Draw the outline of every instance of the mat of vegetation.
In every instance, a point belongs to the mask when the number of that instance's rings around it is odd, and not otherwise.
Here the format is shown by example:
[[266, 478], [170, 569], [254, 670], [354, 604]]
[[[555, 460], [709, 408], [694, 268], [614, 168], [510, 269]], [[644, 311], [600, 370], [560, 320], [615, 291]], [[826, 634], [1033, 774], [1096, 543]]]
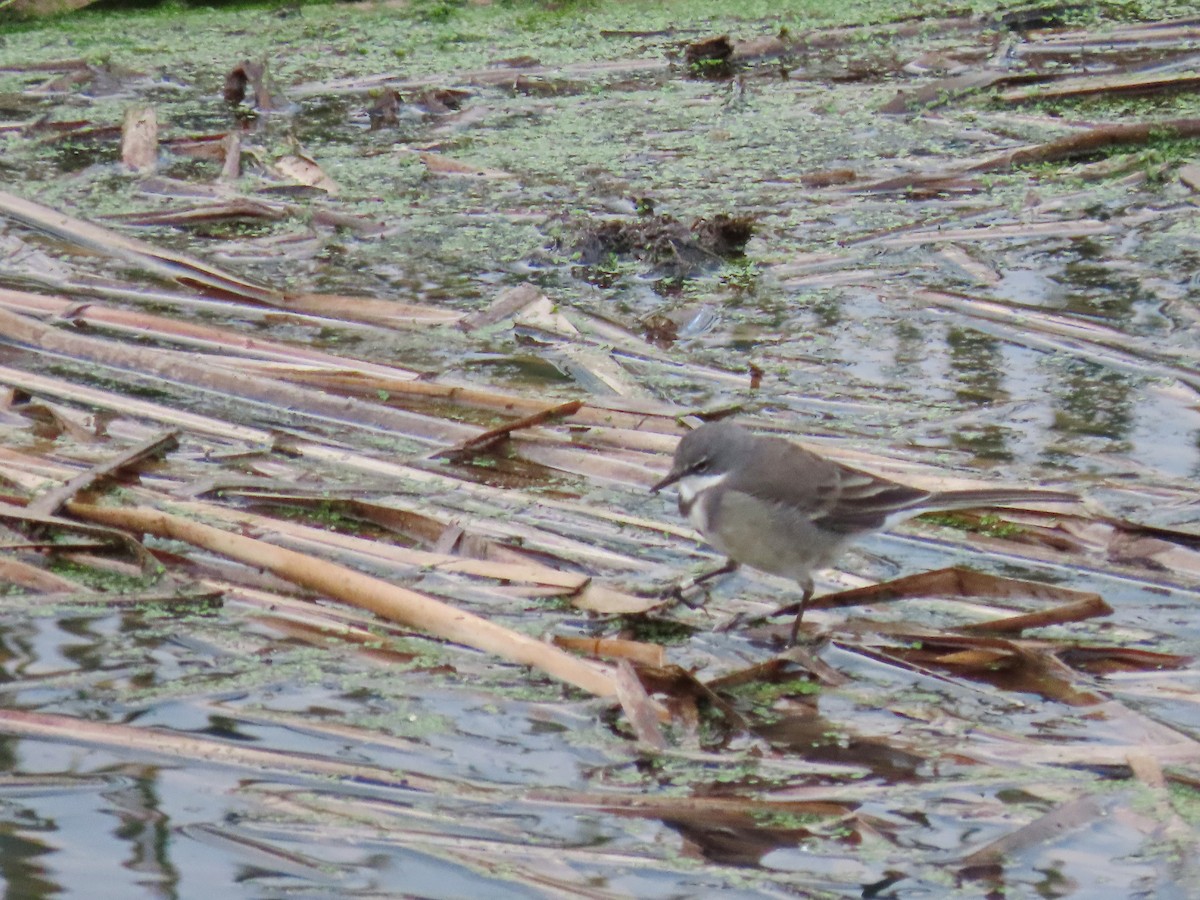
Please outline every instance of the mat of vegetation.
[[[702, 896], [1187, 896], [1196, 882], [1200, 778], [1200, 506], [1200, 21], [1187, 3], [1017, 7], [924, 2], [902, 8], [860, 4], [430, 3], [88, 11], [41, 22], [0, 21], [0, 824], [0, 875], [12, 896]], [[670, 586], [722, 562], [653, 486], [688, 427], [728, 417], [894, 479], [937, 490], [998, 483], [1074, 491], [1079, 504], [929, 516], [870, 539], [824, 573], [796, 646], [787, 643], [795, 584], [745, 569], [677, 603]]]

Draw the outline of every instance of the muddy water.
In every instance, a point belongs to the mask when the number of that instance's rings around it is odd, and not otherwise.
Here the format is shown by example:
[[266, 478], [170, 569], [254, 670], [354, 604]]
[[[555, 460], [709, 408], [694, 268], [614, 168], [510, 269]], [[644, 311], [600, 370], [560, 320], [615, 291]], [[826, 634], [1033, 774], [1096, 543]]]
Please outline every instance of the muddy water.
[[[927, 50], [979, 59], [1000, 38], [977, 27], [899, 37], [870, 28], [826, 49], [754, 65], [732, 80], [700, 80], [659, 62], [683, 40], [725, 30], [744, 38], [812, 25], [799, 14], [749, 10], [740, 21], [616, 9], [558, 16], [453, 8], [425, 18], [341, 7], [185, 16], [197, 49], [178, 60], [172, 19], [89, 19], [75, 31], [13, 33], [0, 52], [6, 65], [107, 51], [136, 73], [33, 96], [45, 73], [4, 72], [3, 118], [116, 123], [131, 99], [153, 100], [174, 138], [244, 126], [243, 141], [271, 158], [298, 142], [342, 189], [334, 208], [381, 226], [378, 234], [315, 227], [301, 215], [272, 223], [137, 228], [130, 233], [280, 286], [479, 310], [503, 287], [531, 280], [568, 314], [593, 315], [660, 349], [623, 359], [631, 383], [680, 407], [737, 404], [796, 434], [1006, 481], [1051, 482], [1082, 490], [1136, 522], [1194, 532], [1200, 449], [1193, 322], [1199, 261], [1193, 196], [1159, 154], [1108, 177], [1083, 164], [985, 177], [936, 197], [814, 186], [804, 176], [847, 169], [862, 183], [1059, 136], [1061, 121], [972, 99], [913, 118], [878, 114], [904, 82], [900, 66]], [[934, 602], [819, 615], [846, 630], [818, 656], [849, 679], [819, 692], [736, 702], [760, 727], [732, 738], [707, 720], [666, 755], [649, 754], [631, 740], [619, 715], [538, 676], [435, 641], [382, 628], [373, 647], [310, 631], [230, 594], [219, 607], [161, 602], [127, 610], [6, 598], [0, 612], [3, 707], [131, 730], [24, 732], [3, 739], [0, 872], [12, 896], [615, 896], [940, 895], [1185, 896], [1194, 790], [1171, 808], [1109, 749], [1165, 746], [1196, 734], [1196, 669], [1111, 671], [1065, 688], [1008, 671], [960, 672], [900, 666], [882, 653], [889, 621], [935, 627], [954, 615]], [[349, 355], [564, 401], [599, 386], [550, 356], [535, 329], [413, 331], [316, 327], [284, 317], [260, 317], [240, 327]], [[1195, 580], [1187, 566], [1116, 570], [1101, 552], [1059, 566], [992, 549], [977, 567], [1103, 594], [1115, 615], [1051, 630], [1047, 638], [1187, 654], [1198, 639]], [[9, 188], [91, 219], [172, 204], [117, 168], [113, 133], [44, 141], [10, 130], [0, 166]], [[682, 222], [729, 212], [757, 221], [746, 256], [686, 272], [623, 253], [581, 267], [570, 248], [599, 219], [635, 219], [643, 200]], [[763, 613], [793, 596], [779, 581], [739, 574], [717, 590], [712, 611], [678, 612], [692, 630], [670, 656], [705, 679], [762, 660], [775, 650], [755, 629], [713, 632], [728, 611]], [[2, 220], [3, 287], [54, 290], [85, 275], [128, 280], [124, 266], [81, 255]], [[618, 626], [524, 596], [502, 604], [496, 594], [424, 572], [408, 582], [533, 633], [616, 633]], [[877, 536], [847, 561], [840, 585], [965, 562], [961, 543], [925, 537]], [[369, 131], [366, 90], [344, 92], [333, 82], [385, 72], [470, 91], [461, 112], [404, 105], [395, 124]], [[223, 74], [241, 58], [266, 56], [293, 110], [251, 118], [219, 101]], [[556, 475], [554, 493], [674, 522], [670, 499]], [[1058, 831], [1011, 846], [1005, 864], [965, 862], [978, 850], [1061, 808], [1070, 814]], [[114, 375], [5, 347], [5, 363], [105, 385]], [[762, 798], [844, 803], [843, 813], [725, 809], [718, 801]], [[221, 164], [167, 152], [162, 175], [207, 185]], [[495, 80], [457, 75], [527, 54], [550, 72]], [[204, 412], [261, 426], [300, 428], [283, 411], [266, 421], [234, 403], [202, 399]], [[662, 569], [684, 569], [704, 555], [681, 540], [643, 550]], [[635, 557], [648, 540], [637, 533], [588, 535], [577, 523], [562, 531]], [[424, 496], [453, 513], [540, 523], [535, 514]], [[432, 174], [420, 151], [471, 163], [489, 177]], [[599, 795], [697, 803], [641, 812], [613, 810]], [[1024, 751], [1083, 747], [1096, 754], [1013, 766]], [[31, 447], [31, 425], [17, 418], [0, 425], [9, 446]], [[537, 478], [493, 460], [481, 483]], [[132, 596], [147, 584], [110, 582], [101, 588]], [[1111, 111], [1100, 105], [1072, 115], [1102, 122]], [[677, 327], [674, 337], [651, 334], [664, 319]], [[246, 189], [268, 178], [251, 165]], [[623, 59], [612, 68], [560, 68]]]

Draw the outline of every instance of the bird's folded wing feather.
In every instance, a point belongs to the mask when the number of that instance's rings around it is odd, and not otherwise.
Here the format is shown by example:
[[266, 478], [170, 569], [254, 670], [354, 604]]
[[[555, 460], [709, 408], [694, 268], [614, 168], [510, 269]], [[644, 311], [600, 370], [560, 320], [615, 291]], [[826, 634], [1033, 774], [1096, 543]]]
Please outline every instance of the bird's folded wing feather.
[[731, 478], [727, 487], [766, 502], [789, 506], [826, 530], [847, 534], [881, 528], [893, 514], [919, 505], [930, 496], [929, 492], [900, 484], [854, 469], [805, 451], [786, 441], [769, 438], [758, 441], [750, 458]]

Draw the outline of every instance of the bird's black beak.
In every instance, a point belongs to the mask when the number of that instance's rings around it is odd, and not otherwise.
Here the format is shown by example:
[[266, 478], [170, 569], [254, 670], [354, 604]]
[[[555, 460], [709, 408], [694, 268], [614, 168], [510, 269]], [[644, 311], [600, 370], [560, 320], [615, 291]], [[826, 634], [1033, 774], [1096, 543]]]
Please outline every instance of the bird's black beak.
[[679, 472], [672, 470], [667, 476], [655, 484], [650, 488], [650, 492], [656, 494], [662, 489], [675, 483], [682, 478], [685, 472]]

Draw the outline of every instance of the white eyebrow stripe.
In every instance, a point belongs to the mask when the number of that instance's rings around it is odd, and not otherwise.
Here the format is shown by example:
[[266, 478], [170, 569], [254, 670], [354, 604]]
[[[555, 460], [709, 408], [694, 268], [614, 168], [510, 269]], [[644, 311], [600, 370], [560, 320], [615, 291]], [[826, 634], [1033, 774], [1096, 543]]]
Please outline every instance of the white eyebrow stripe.
[[684, 505], [691, 505], [698, 494], [705, 490], [718, 486], [727, 478], [729, 473], [721, 473], [709, 475], [689, 475], [680, 479], [678, 483], [680, 498]]

